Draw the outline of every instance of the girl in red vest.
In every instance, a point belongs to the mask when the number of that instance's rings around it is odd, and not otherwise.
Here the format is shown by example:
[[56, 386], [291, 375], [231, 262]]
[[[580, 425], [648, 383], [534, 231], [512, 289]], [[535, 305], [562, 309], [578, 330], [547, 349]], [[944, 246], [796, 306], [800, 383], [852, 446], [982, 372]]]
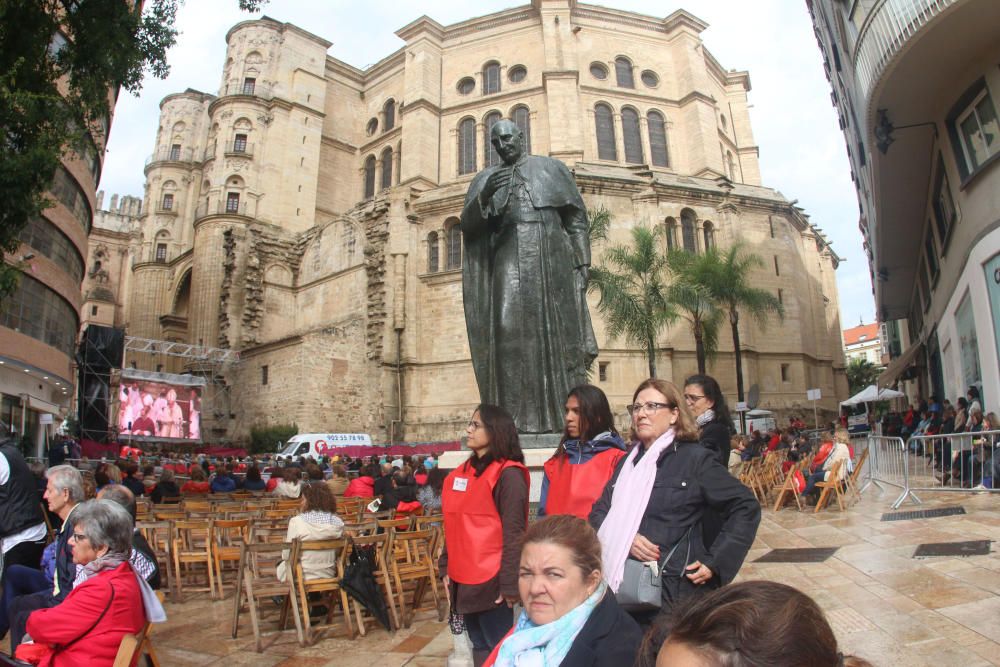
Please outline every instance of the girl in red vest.
[[444, 518], [445, 545], [440, 562], [454, 613], [463, 615], [473, 647], [474, 664], [479, 667], [514, 624], [512, 608], [519, 598], [518, 585], [520, 542], [527, 525], [529, 477], [512, 417], [502, 408], [482, 403], [476, 410], [466, 428], [467, 446], [472, 452], [470, 458], [446, 477], [442, 491], [442, 510]]
[[580, 385], [570, 390], [565, 406], [565, 428], [562, 440], [554, 455], [545, 464], [538, 511], [539, 516], [562, 514], [568, 514], [587, 519], [593, 504], [603, 491], [619, 460], [625, 453], [625, 443], [616, 430], [608, 399], [602, 390], [592, 385]]

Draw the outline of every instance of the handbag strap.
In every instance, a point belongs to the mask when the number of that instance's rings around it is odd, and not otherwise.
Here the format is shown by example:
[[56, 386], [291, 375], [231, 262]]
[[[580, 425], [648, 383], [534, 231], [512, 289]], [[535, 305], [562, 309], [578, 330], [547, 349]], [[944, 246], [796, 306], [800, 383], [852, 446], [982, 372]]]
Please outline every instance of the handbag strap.
[[676, 542], [670, 550], [659, 566], [661, 575], [662, 577], [665, 573], [667, 565], [675, 552], [682, 542], [687, 542], [687, 552], [684, 565], [678, 575], [682, 575], [690, 557], [690, 537], [694, 524], [691, 524], [683, 537]]
[[98, 617], [87, 630], [73, 639], [66, 643], [61, 645], [57, 645], [53, 647], [53, 655], [65, 650], [70, 646], [90, 634], [97, 626], [107, 613], [115, 598], [115, 587], [109, 581], [109, 586], [111, 590], [111, 595], [104, 609]]

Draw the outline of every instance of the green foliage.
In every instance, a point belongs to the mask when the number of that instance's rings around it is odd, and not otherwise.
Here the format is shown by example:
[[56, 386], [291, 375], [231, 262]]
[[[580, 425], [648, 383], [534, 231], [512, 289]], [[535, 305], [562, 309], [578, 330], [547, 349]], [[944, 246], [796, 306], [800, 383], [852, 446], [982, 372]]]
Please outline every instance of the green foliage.
[[718, 348], [719, 331], [724, 314], [708, 287], [709, 276], [713, 270], [711, 255], [693, 253], [683, 250], [674, 250], [667, 254], [667, 267], [673, 278], [668, 294], [670, 300], [676, 307], [680, 315], [688, 322], [696, 344], [696, 353], [699, 373], [706, 373], [706, 359], [713, 358]]
[[252, 427], [250, 433], [250, 453], [275, 453], [279, 442], [283, 444], [294, 435], [298, 434], [298, 427], [294, 424], [280, 424], [278, 425], [261, 425]]
[[[591, 267], [589, 289], [599, 295], [598, 309], [605, 319], [609, 338], [614, 339], [622, 336], [646, 352], [651, 376], [656, 377], [656, 342], [661, 332], [677, 316], [668, 297], [668, 286], [666, 282], [666, 257], [663, 251], [663, 229], [638, 226], [631, 229], [631, 244], [614, 246], [605, 250], [602, 264]], [[601, 208], [605, 236], [611, 220], [610, 214]]]
[[850, 394], [853, 395], [861, 391], [876, 382], [880, 374], [881, 370], [876, 366], [866, 359], [860, 357], [856, 357], [851, 359], [846, 368], [846, 373], [849, 385]]

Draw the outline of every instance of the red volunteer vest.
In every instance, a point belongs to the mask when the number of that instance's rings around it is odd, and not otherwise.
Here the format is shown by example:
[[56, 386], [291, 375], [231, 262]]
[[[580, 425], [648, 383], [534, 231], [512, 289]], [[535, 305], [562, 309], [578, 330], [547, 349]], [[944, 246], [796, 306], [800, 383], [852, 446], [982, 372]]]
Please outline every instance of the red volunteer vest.
[[597, 454], [587, 462], [582, 464], [572, 464], [564, 457], [549, 459], [544, 465], [544, 470], [549, 482], [545, 511], [546, 515], [566, 514], [573, 515], [586, 520], [595, 501], [599, 498], [621, 457], [625, 455], [624, 451], [617, 449], [609, 449]]
[[526, 482], [530, 483], [528, 470], [522, 463], [506, 460], [493, 462], [476, 478], [474, 470], [468, 462], [451, 472], [446, 479], [442, 491], [442, 503], [445, 536], [448, 552], [448, 576], [457, 583], [471, 585], [484, 583], [496, 576], [500, 569], [503, 546], [502, 524], [493, 496], [493, 491], [503, 471], [510, 467], [517, 467], [523, 472]]

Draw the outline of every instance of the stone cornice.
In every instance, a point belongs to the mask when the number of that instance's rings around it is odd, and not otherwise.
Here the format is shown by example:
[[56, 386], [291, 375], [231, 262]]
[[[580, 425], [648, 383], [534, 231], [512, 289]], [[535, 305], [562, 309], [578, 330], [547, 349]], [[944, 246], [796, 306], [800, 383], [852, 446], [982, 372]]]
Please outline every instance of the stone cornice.
[[385, 142], [398, 140], [401, 136], [402, 132], [402, 124], [397, 124], [394, 128], [386, 132], [380, 134], [359, 146], [360, 153], [366, 153], [372, 150], [376, 147]]
[[485, 109], [502, 108], [503, 104], [513, 103], [514, 106], [519, 102], [528, 105], [524, 98], [532, 95], [545, 93], [544, 86], [535, 86], [535, 87], [503, 92], [486, 96], [478, 96], [468, 102], [450, 106], [442, 109], [442, 114], [459, 113], [473, 109], [481, 108]]
[[239, 350], [241, 360], [245, 360], [266, 353], [301, 344], [303, 340], [303, 336], [299, 335], [293, 335], [274, 341], [268, 342]]
[[354, 154], [358, 151], [358, 147], [338, 139], [326, 136], [321, 137], [321, 143], [335, 149]]
[[579, 4], [571, 10], [571, 15], [575, 18], [593, 19], [605, 23], [612, 23], [660, 33], [668, 33], [685, 28], [699, 34], [708, 28], [708, 24], [683, 9], [679, 9], [662, 19], [629, 11], [617, 10], [595, 5]]
[[426, 109], [437, 115], [441, 115], [442, 109], [440, 106], [424, 98], [407, 102], [400, 110], [400, 115], [403, 116], [411, 112]]

